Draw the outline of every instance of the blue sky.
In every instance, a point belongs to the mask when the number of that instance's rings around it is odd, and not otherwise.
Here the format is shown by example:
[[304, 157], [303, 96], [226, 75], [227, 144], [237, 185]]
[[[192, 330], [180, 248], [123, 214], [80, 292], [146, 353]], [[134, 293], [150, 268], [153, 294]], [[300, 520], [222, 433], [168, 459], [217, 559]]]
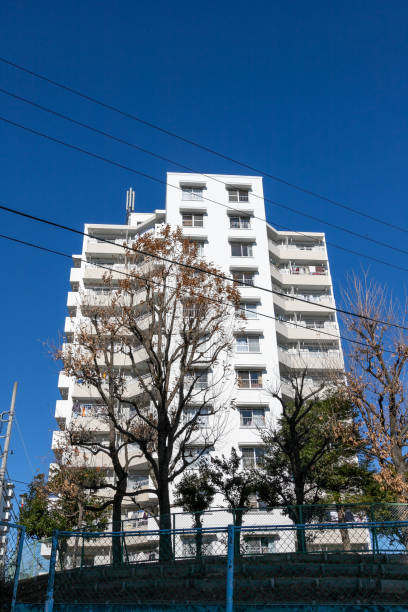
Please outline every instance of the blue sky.
[[[48, 1], [4, 0], [0, 6], [0, 55], [249, 164], [314, 190], [407, 229], [407, 99], [408, 3], [401, 1], [278, 1], [164, 2], [107, 2], [103, 0], [61, 3]], [[3, 323], [0, 388], [1, 411], [9, 404], [13, 380], [19, 380], [16, 414], [27, 450], [27, 458], [17, 426], [13, 432], [9, 472], [14, 480], [29, 481], [36, 470], [45, 471], [51, 458], [50, 445], [59, 369], [49, 356], [46, 343], [56, 341], [63, 328], [70, 262], [0, 240], [3, 269], [1, 319]], [[141, 211], [164, 207], [164, 187], [11, 127], [0, 121], [0, 202], [82, 229], [84, 222], [124, 223], [125, 190], [131, 184], [136, 192], [136, 208]], [[0, 86], [204, 172], [247, 174], [246, 170], [112, 113], [0, 63]], [[79, 128], [0, 94], [0, 115], [165, 180], [165, 172], [179, 169]], [[407, 234], [369, 221], [267, 179], [264, 184], [265, 196], [404, 250]], [[268, 204], [268, 220], [297, 230], [326, 231], [328, 241], [408, 268], [408, 256], [351, 236]], [[1, 232], [73, 254], [80, 250], [81, 238], [0, 212]], [[369, 267], [372, 275], [403, 298], [406, 285], [406, 274], [330, 247], [330, 258], [338, 297], [348, 272]]]

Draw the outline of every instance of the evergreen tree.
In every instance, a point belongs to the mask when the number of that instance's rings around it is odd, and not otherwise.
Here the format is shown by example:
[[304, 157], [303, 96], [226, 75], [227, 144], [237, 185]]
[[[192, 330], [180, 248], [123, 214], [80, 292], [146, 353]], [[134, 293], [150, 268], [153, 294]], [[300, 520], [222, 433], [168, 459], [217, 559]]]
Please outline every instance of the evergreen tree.
[[200, 557], [202, 553], [202, 517], [204, 512], [210, 507], [213, 502], [216, 491], [214, 486], [209, 479], [207, 471], [203, 470], [185, 472], [182, 478], [175, 487], [176, 496], [175, 503], [182, 506], [185, 511], [192, 513], [193, 517], [193, 525], [197, 530], [195, 538], [196, 540], [196, 556]]

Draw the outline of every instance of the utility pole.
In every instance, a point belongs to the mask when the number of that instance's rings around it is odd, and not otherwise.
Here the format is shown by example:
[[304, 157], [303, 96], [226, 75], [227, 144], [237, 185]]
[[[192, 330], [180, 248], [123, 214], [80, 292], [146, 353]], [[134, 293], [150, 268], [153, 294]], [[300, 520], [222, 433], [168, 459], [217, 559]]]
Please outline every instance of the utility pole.
[[4, 449], [3, 448], [2, 458], [0, 470], [0, 504], [1, 504], [3, 497], [5, 474], [6, 474], [7, 460], [10, 442], [12, 425], [14, 416], [17, 387], [18, 383], [14, 381], [11, 403], [7, 421], [5, 421], [3, 417], [8, 413], [4, 411], [0, 416], [2, 422], [7, 422], [7, 432], [6, 430]]

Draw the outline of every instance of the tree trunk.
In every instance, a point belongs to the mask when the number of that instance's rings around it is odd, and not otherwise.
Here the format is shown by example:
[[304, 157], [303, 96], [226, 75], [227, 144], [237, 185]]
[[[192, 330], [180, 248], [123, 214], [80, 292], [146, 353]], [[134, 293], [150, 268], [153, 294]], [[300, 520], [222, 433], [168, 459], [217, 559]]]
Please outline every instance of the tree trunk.
[[304, 510], [303, 504], [296, 504], [298, 505], [290, 506], [289, 515], [292, 520], [297, 528], [296, 531], [296, 549], [298, 553], [302, 553], [306, 552], [306, 543], [305, 528], [298, 528], [299, 525], [304, 525], [305, 521], [305, 517], [303, 516]]
[[170, 508], [169, 485], [167, 479], [163, 477], [158, 487], [158, 496], [160, 516], [160, 526], [159, 549], [159, 561], [168, 561], [173, 559], [173, 555], [171, 533], [171, 519]]
[[[80, 537], [76, 537], [75, 540], [74, 546], [73, 557], [72, 567], [75, 568], [77, 567], [78, 556], [79, 538]], [[83, 507], [82, 503], [79, 502], [79, 506], [78, 521], [77, 529], [79, 530], [82, 528], [83, 514]]]
[[[344, 551], [350, 551], [351, 549], [350, 534], [349, 536], [350, 530], [346, 528], [340, 529], [341, 538]], [[341, 523], [347, 522], [345, 520], [345, 510], [343, 505], [337, 504], [336, 508], [338, 515], [338, 522]]]
[[[123, 497], [120, 493], [116, 492], [114, 496], [112, 508], [112, 531], [117, 534], [122, 531], [122, 505]], [[118, 535], [112, 535], [112, 561], [115, 566], [122, 564], [122, 536]]]
[[[234, 530], [234, 557], [239, 557], [240, 555], [241, 530], [242, 529]], [[241, 527], [243, 521], [244, 511], [241, 509], [235, 509], [233, 514], [234, 518], [234, 523], [235, 527]]]
[[197, 511], [194, 515], [194, 523], [196, 530], [195, 541], [196, 539], [196, 556], [197, 558], [201, 558], [202, 554], [203, 532], [202, 534], [202, 513]]

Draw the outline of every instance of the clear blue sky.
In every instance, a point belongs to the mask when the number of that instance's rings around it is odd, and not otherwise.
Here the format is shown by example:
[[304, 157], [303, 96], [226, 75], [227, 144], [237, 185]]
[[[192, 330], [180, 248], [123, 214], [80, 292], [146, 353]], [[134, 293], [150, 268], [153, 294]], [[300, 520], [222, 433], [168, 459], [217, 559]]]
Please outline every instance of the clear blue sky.
[[[124, 2], [89, 1], [75, 2], [4, 0], [0, 6], [0, 55], [230, 155], [407, 228], [407, 100], [408, 3], [394, 0], [273, 1], [233, 1], [196, 3], [180, 1]], [[44, 472], [49, 465], [58, 367], [49, 356], [43, 343], [57, 341], [65, 319], [70, 262], [0, 240], [3, 269], [1, 309], [2, 337], [0, 392], [1, 411], [9, 404], [13, 380], [18, 378], [17, 416], [31, 461], [27, 460], [16, 426], [13, 433], [9, 471], [13, 479], [29, 481], [37, 468]], [[81, 229], [85, 222], [123, 223], [125, 191], [130, 184], [135, 188], [137, 210], [151, 210], [164, 205], [164, 187], [23, 132], [0, 122], [0, 201]], [[245, 170], [120, 117], [0, 64], [0, 86], [135, 142], [203, 172], [247, 174]], [[87, 132], [0, 94], [0, 114], [163, 179], [166, 171], [178, 171], [178, 166], [166, 164]], [[390, 230], [266, 179], [265, 196], [408, 250], [406, 233]], [[408, 256], [353, 237], [269, 205], [268, 220], [297, 230], [326, 230], [328, 240], [408, 268]], [[71, 253], [80, 252], [81, 238], [0, 212], [1, 232]], [[400, 295], [405, 292], [406, 274], [329, 248], [337, 295], [349, 271], [370, 265], [372, 274]]]

